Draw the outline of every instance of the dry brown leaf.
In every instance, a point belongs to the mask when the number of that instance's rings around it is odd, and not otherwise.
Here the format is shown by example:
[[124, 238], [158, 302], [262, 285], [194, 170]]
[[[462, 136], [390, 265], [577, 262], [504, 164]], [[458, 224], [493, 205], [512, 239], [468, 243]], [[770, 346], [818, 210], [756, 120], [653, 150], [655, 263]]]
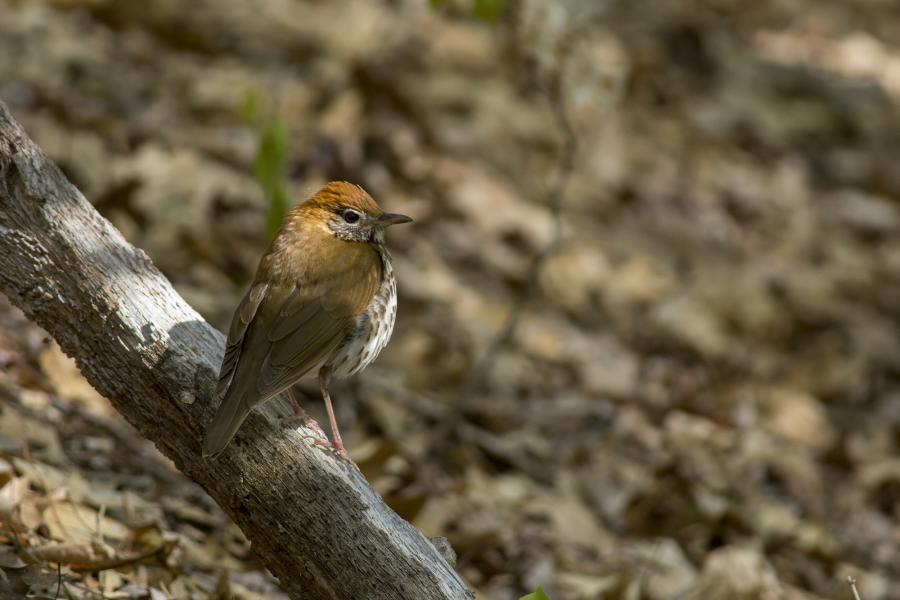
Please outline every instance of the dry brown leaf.
[[37, 489], [47, 493], [52, 493], [57, 491], [65, 486], [71, 477], [77, 477], [77, 473], [71, 474], [59, 469], [46, 464], [34, 461], [28, 461], [18, 458], [14, 458], [13, 461], [15, 468], [31, 481]]
[[42, 511], [44, 521], [54, 539], [74, 543], [90, 543], [99, 539], [121, 541], [129, 535], [129, 529], [114, 519], [104, 516], [88, 506], [74, 504], [69, 502], [59, 503], [53, 502]]
[[620, 585], [620, 575], [593, 575], [577, 573], [560, 572], [556, 576], [560, 590], [565, 595], [562, 597], [574, 600], [593, 600], [606, 597], [605, 594], [614, 590]]
[[0, 514], [8, 518], [13, 512], [22, 503], [28, 492], [30, 484], [28, 477], [18, 477], [10, 480], [0, 489]]
[[74, 360], [65, 355], [56, 342], [52, 341], [39, 356], [39, 363], [42, 370], [47, 376], [57, 394], [67, 399], [83, 403], [90, 410], [105, 414], [113, 414], [114, 410], [110, 406], [107, 400], [100, 395], [87, 381], [79, 370]]
[[4, 485], [12, 479], [15, 475], [14, 469], [10, 463], [4, 459], [0, 459], [0, 486]]
[[716, 549], [708, 555], [702, 572], [687, 597], [693, 600], [726, 599], [780, 600], [785, 597], [783, 589], [773, 568], [761, 553], [755, 549], [730, 547]]
[[827, 451], [834, 442], [836, 435], [830, 423], [823, 402], [812, 395], [799, 390], [782, 388], [773, 390], [763, 398], [763, 407], [764, 411], [763, 424], [766, 428], [815, 452], [820, 453]]
[[57, 563], [65, 565], [83, 565], [92, 564], [104, 559], [112, 558], [112, 555], [101, 547], [88, 543], [52, 543], [42, 546], [29, 548], [29, 553], [36, 558], [47, 563]]
[[16, 440], [20, 446], [28, 446], [31, 453], [44, 460], [60, 465], [65, 459], [62, 450], [57, 431], [52, 423], [27, 416], [12, 408], [6, 408], [0, 412], [0, 435]]

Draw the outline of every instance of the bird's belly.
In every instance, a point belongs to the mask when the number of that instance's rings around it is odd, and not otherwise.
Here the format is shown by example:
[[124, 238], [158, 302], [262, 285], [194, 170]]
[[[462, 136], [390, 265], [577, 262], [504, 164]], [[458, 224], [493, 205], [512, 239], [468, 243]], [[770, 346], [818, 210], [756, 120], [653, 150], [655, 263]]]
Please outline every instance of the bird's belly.
[[348, 334], [325, 364], [332, 368], [332, 374], [337, 377], [347, 377], [361, 371], [376, 358], [389, 341], [394, 325], [397, 307], [396, 288], [392, 277], [374, 297], [363, 314], [358, 317], [356, 328]]

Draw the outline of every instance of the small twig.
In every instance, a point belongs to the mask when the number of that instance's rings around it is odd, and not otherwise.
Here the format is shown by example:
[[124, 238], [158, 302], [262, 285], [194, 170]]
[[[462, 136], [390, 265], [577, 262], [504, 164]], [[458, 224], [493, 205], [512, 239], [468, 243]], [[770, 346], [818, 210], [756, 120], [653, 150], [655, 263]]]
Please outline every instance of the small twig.
[[534, 294], [538, 286], [540, 272], [546, 262], [558, 249], [562, 243], [562, 208], [566, 191], [573, 173], [577, 152], [578, 140], [565, 106], [565, 101], [561, 77], [561, 67], [558, 66], [555, 72], [549, 77], [541, 78], [541, 89], [553, 112], [554, 123], [562, 135], [562, 142], [559, 154], [559, 162], [554, 180], [547, 189], [545, 203], [551, 213], [553, 221], [553, 234], [549, 243], [533, 258], [524, 290], [517, 295], [502, 327], [476, 367], [470, 381], [470, 391], [483, 387], [485, 378], [501, 350], [510, 343], [523, 310]]
[[31, 463], [32, 461], [30, 453], [29, 445], [27, 440], [22, 440], [21, 444], [22, 456], [24, 461]]
[[61, 569], [61, 564], [57, 562], [57, 587], [55, 595], [53, 600], [58, 600], [61, 589], [62, 582]]
[[851, 589], [852, 595], [853, 593], [854, 600], [861, 600], [861, 597], [857, 589], [856, 585], [856, 581], [854, 577], [848, 575], [847, 579]]
[[72, 570], [76, 572], [96, 572], [113, 569], [132, 564], [163, 554], [166, 550], [169, 544], [164, 542], [158, 547], [146, 552], [140, 554], [127, 557], [115, 558], [94, 563], [87, 565], [80, 565], [72, 566]]
[[102, 528], [102, 523], [105, 516], [106, 510], [105, 504], [101, 504], [100, 508], [96, 515], [96, 533], [99, 539], [101, 545], [105, 544]]

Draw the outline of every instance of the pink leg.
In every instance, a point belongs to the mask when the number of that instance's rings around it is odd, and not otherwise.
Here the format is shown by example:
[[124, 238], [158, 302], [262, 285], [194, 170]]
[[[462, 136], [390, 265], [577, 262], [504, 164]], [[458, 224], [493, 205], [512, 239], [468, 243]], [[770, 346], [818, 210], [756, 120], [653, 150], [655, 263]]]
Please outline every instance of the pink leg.
[[293, 414], [283, 417], [282, 421], [286, 423], [298, 421], [304, 422], [309, 418], [306, 412], [300, 405], [296, 397], [292, 386], [286, 390], [287, 394], [293, 409]]
[[[280, 420], [283, 424], [287, 424], [299, 421], [312, 429], [323, 438], [327, 441], [327, 436], [318, 423], [306, 413], [297, 400], [292, 387], [285, 390], [293, 408], [293, 414], [284, 417]], [[322, 443], [320, 439], [314, 438], [317, 443]]]
[[333, 438], [332, 446], [342, 455], [346, 457], [347, 454], [342, 441], [334, 413], [328, 387], [330, 380], [330, 369], [323, 367], [319, 372], [318, 376], [322, 395], [325, 403]]

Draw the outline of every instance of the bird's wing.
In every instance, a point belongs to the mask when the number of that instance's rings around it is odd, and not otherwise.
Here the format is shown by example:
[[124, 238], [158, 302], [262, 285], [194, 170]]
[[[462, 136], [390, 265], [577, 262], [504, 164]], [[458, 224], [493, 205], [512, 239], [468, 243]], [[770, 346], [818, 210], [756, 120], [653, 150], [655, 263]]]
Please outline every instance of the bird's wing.
[[248, 327], [256, 314], [257, 310], [265, 295], [269, 286], [265, 283], [255, 283], [247, 292], [238, 307], [233, 316], [227, 339], [225, 352], [219, 375], [215, 394], [216, 398], [221, 398], [227, 390], [234, 376], [240, 356], [244, 338]]
[[265, 284], [266, 288], [243, 337], [242, 348], [235, 367], [228, 393], [239, 393], [249, 408], [270, 398], [299, 379], [326, 359], [340, 343], [355, 324], [356, 319], [370, 303], [381, 281], [381, 263], [377, 252], [367, 244], [351, 244], [343, 243], [330, 260], [307, 265], [300, 279], [305, 283]]

